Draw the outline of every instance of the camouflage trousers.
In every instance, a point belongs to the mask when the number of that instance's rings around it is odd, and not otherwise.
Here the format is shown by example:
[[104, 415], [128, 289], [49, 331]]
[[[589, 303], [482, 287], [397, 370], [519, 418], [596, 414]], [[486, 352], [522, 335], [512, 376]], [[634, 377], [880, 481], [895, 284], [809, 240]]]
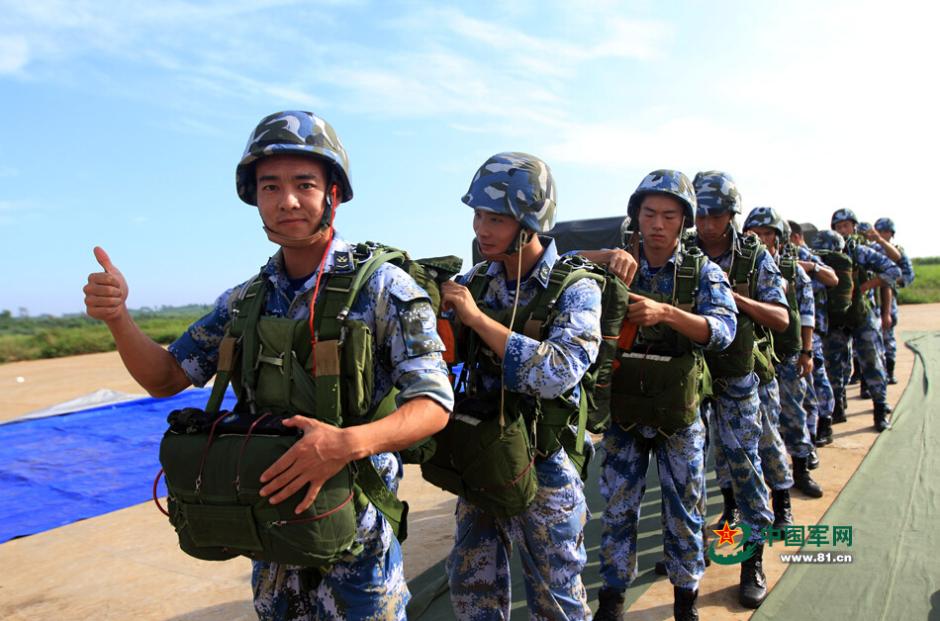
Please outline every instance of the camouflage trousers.
[[751, 541], [761, 541], [763, 529], [772, 523], [773, 515], [770, 506], [769, 491], [764, 480], [759, 451], [759, 446], [762, 429], [757, 377], [753, 373], [748, 376], [727, 380], [743, 390], [739, 392], [731, 390], [722, 391], [715, 400], [716, 406], [712, 411], [709, 428], [712, 441], [717, 476], [720, 487], [733, 489], [735, 499], [741, 513], [742, 521], [751, 527]]
[[832, 389], [826, 370], [822, 336], [814, 332], [813, 339], [813, 355], [814, 367], [812, 375], [806, 383], [806, 393], [803, 403], [807, 413], [807, 426], [811, 434], [815, 435], [819, 418], [831, 418], [835, 403]]
[[[270, 562], [254, 561], [252, 565], [252, 582], [255, 610], [260, 620], [291, 621], [333, 619], [383, 621], [406, 620], [405, 608], [410, 597], [405, 580], [400, 545], [383, 515], [371, 503], [358, 516], [357, 542], [363, 545], [362, 553], [336, 563], [324, 574], [317, 570]], [[371, 458], [389, 488], [395, 491], [402, 469], [399, 459], [391, 453], [382, 453]]]
[[775, 378], [768, 383], [759, 387], [758, 391], [760, 402], [762, 430], [759, 445], [759, 452], [762, 470], [766, 481], [772, 490], [782, 490], [791, 488], [793, 484], [792, 472], [787, 457], [786, 447], [778, 429], [780, 413], [780, 394], [778, 380]]
[[806, 390], [806, 381], [799, 376], [798, 354], [780, 362], [776, 367], [780, 398], [780, 432], [787, 450], [795, 458], [805, 458], [809, 456], [813, 449], [812, 439], [807, 424], [807, 413], [803, 406], [803, 401]]
[[513, 544], [518, 545], [525, 579], [528, 614], [531, 619], [560, 620], [591, 619], [591, 614], [581, 576], [586, 560], [583, 531], [590, 514], [584, 497], [582, 481], [564, 451], [560, 450], [535, 464], [539, 485], [535, 499], [523, 514], [509, 518], [495, 518], [462, 499], [457, 502], [455, 544], [446, 562], [451, 601], [457, 618], [463, 620], [507, 620], [510, 616], [511, 592], [510, 566]]
[[892, 324], [890, 328], [882, 332], [884, 347], [884, 357], [886, 361], [890, 360], [895, 362], [897, 354], [897, 343], [895, 333], [895, 327], [897, 323], [897, 317], [892, 315]]
[[845, 389], [846, 379], [850, 372], [851, 350], [850, 343], [857, 351], [862, 378], [871, 393], [873, 402], [879, 404], [886, 404], [886, 379], [882, 353], [883, 349], [880, 331], [873, 313], [869, 313], [869, 320], [864, 326], [851, 330], [844, 328], [831, 328], [824, 341], [826, 364], [835, 399], [840, 399]]
[[606, 502], [600, 548], [600, 573], [605, 587], [624, 591], [637, 577], [637, 542], [641, 503], [646, 489], [646, 475], [651, 453], [656, 456], [661, 488], [661, 514], [666, 568], [672, 585], [696, 590], [704, 572], [704, 552], [702, 534], [704, 519], [699, 508], [700, 500], [704, 493], [704, 453], [705, 431], [701, 418], [697, 418], [692, 424], [666, 438], [651, 428], [643, 426], [627, 431], [615, 424], [605, 433], [603, 441], [604, 457], [600, 481], [600, 491]]

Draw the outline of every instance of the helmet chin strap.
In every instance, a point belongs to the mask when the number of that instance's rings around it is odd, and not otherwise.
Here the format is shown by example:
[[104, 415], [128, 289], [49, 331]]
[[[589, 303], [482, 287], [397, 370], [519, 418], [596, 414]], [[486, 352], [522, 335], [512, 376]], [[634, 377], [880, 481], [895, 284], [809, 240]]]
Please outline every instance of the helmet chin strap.
[[294, 237], [289, 237], [274, 231], [265, 224], [263, 224], [263, 228], [269, 240], [283, 247], [294, 248], [302, 248], [314, 245], [324, 238], [332, 226], [334, 212], [333, 208], [337, 201], [338, 185], [332, 184], [330, 192], [326, 196], [324, 213], [323, 213], [318, 230], [314, 233], [308, 236], [298, 238]]
[[491, 260], [506, 262], [518, 253], [521, 258], [521, 249], [534, 238], [535, 234], [520, 226], [520, 229], [518, 234], [504, 252], [491, 257]]

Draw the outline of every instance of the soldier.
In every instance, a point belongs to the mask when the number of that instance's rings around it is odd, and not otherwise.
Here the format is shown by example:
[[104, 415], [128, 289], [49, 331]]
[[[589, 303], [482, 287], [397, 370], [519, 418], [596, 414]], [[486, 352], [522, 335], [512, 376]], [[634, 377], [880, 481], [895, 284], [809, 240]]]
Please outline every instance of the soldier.
[[[834, 212], [831, 219], [831, 225], [834, 230], [847, 238], [846, 251], [859, 273], [857, 283], [859, 291], [865, 295], [853, 300], [853, 306], [858, 306], [857, 318], [830, 326], [828, 337], [824, 343], [830, 380], [836, 399], [833, 421], [838, 421], [839, 408], [844, 406], [844, 393], [851, 342], [857, 350], [863, 379], [871, 394], [874, 407], [873, 414], [874, 426], [879, 432], [889, 428], [891, 410], [886, 397], [886, 380], [881, 352], [881, 339], [877, 316], [872, 309], [872, 289], [883, 285], [889, 286], [901, 277], [901, 270], [892, 260], [869, 247], [855, 237], [858, 220], [850, 209], [839, 209]], [[861, 271], [875, 273], [873, 278], [862, 278]], [[892, 249], [881, 244], [890, 255]]]
[[814, 447], [806, 421], [806, 412], [802, 404], [805, 391], [803, 379], [813, 371], [812, 334], [815, 321], [815, 310], [810, 279], [792, 256], [785, 256], [782, 249], [789, 245], [789, 232], [784, 221], [771, 207], [756, 207], [750, 212], [744, 224], [744, 230], [757, 235], [777, 261], [788, 287], [787, 293], [790, 312], [790, 323], [784, 332], [775, 332], [774, 347], [779, 360], [775, 368], [779, 384], [781, 413], [781, 435], [792, 459], [794, 485], [807, 496], [818, 498], [822, 496], [822, 490], [809, 474], [808, 462]]
[[[885, 365], [888, 384], [896, 384], [897, 380], [894, 373], [895, 369], [897, 345], [895, 335], [895, 330], [898, 320], [897, 288], [908, 286], [912, 283], [915, 277], [913, 266], [909, 258], [900, 246], [894, 246], [902, 258], [896, 262], [902, 271], [902, 278], [896, 282], [890, 306], [889, 316], [891, 320], [890, 326], [885, 329], [883, 321], [883, 337], [885, 353]], [[893, 239], [896, 232], [892, 218], [883, 217], [876, 220], [874, 227], [882, 239], [893, 245]], [[884, 246], [880, 245], [877, 248], [886, 251]]]
[[[697, 203], [696, 220], [696, 245], [727, 274], [734, 288], [733, 296], [739, 311], [735, 338], [731, 346], [720, 352], [706, 352], [705, 356], [712, 378], [716, 404], [709, 429], [712, 433], [717, 475], [724, 502], [724, 512], [718, 523], [734, 522], [733, 510], [740, 510], [741, 520], [751, 528], [750, 544], [759, 550], [742, 564], [738, 599], [744, 607], [757, 608], [766, 596], [766, 582], [762, 569], [763, 532], [774, 520], [760, 459], [759, 447], [762, 425], [758, 393], [759, 379], [755, 372], [753, 351], [755, 339], [764, 327], [784, 331], [788, 322], [787, 304], [780, 272], [771, 255], [753, 237], [740, 235], [734, 217], [742, 212], [740, 195], [732, 176], [719, 171], [699, 172], [694, 181]], [[774, 497], [789, 495], [789, 489], [774, 490]]]
[[[126, 309], [127, 282], [100, 247], [94, 253], [105, 272], [91, 274], [84, 289], [88, 315], [106, 322], [129, 373], [153, 396], [170, 396], [191, 385], [202, 386], [215, 375], [233, 309], [252, 282], [262, 282], [263, 316], [295, 320], [299, 330], [307, 327], [313, 313], [320, 311], [326, 284], [348, 272], [354, 259], [353, 247], [334, 233], [333, 220], [338, 205], [353, 198], [347, 155], [331, 125], [311, 112], [287, 111], [266, 116], [253, 131], [237, 169], [237, 193], [243, 201], [257, 208], [268, 238], [281, 247], [256, 278], [221, 294], [210, 313], [197, 321], [166, 350], [140, 332]], [[390, 491], [395, 491], [402, 469], [394, 452], [444, 428], [454, 399], [441, 353], [445, 349], [434, 328], [435, 318], [426, 293], [403, 271], [386, 262], [372, 274], [350, 308], [348, 317], [363, 322], [372, 335], [370, 379], [374, 386], [373, 407], [393, 385], [399, 389], [398, 409], [385, 419], [350, 427], [336, 427], [316, 420], [316, 410], [284, 419], [283, 426], [303, 431], [302, 437], [261, 475], [261, 494], [276, 505], [297, 493], [306, 493], [295, 511], [299, 513], [311, 505], [324, 482], [355, 459], [370, 460]], [[262, 619], [404, 619], [409, 596], [403, 574], [401, 551], [390, 524], [370, 501], [357, 506], [357, 531], [351, 551], [328, 569], [298, 567], [276, 562], [254, 561], [251, 579], [256, 613]]]
[[807, 377], [806, 398], [804, 402], [807, 410], [808, 424], [814, 444], [818, 446], [825, 446], [832, 443], [832, 415], [834, 404], [832, 389], [826, 372], [823, 348], [823, 335], [828, 332], [828, 321], [826, 308], [827, 288], [838, 285], [838, 278], [833, 269], [825, 264], [820, 257], [812, 252], [805, 243], [801, 225], [793, 221], [788, 221], [791, 233], [790, 240], [797, 249], [799, 264], [812, 279], [813, 295], [815, 306], [815, 327], [813, 331], [813, 373]]
[[[633, 238], [630, 248], [639, 265], [630, 288], [641, 295], [631, 294], [628, 319], [640, 329], [635, 343], [619, 355], [619, 367], [612, 382], [612, 426], [604, 433], [601, 492], [606, 501], [601, 542], [601, 587], [596, 620], [622, 619], [624, 592], [637, 576], [636, 541], [647, 468], [651, 453], [655, 455], [661, 480], [664, 546], [668, 576], [674, 587], [674, 612], [676, 619], [698, 619], [695, 603], [704, 567], [702, 532], [704, 519], [698, 507], [704, 491], [704, 453], [705, 429], [698, 412], [700, 374], [704, 364], [701, 351], [721, 351], [730, 345], [735, 335], [737, 311], [725, 273], [696, 249], [683, 250], [680, 238], [685, 226], [693, 221], [696, 202], [694, 188], [686, 176], [679, 171], [661, 170], [648, 174], [628, 201], [628, 215]], [[608, 264], [619, 251], [611, 251]]]
[[[479, 410], [519, 407], [529, 416], [528, 405], [540, 401], [543, 414], [553, 404], [576, 414], [581, 398], [579, 381], [596, 357], [601, 339], [600, 322], [601, 290], [595, 281], [582, 278], [563, 290], [557, 304], [557, 312], [539, 340], [521, 332], [528, 319], [522, 314], [551, 286], [550, 279], [559, 256], [553, 239], [539, 235], [552, 228], [556, 209], [554, 180], [546, 163], [531, 155], [516, 152], [495, 154], [479, 168], [462, 200], [474, 210], [473, 227], [479, 247], [486, 260], [456, 282], [443, 283], [442, 294], [443, 306], [452, 308], [461, 324], [477, 335], [477, 353], [468, 353], [465, 370], [458, 395], [458, 414], [471, 404]], [[531, 441], [537, 450], [534, 465], [538, 487], [534, 498], [521, 514], [499, 517], [462, 497], [457, 500], [455, 544], [446, 562], [452, 604], [458, 619], [509, 619], [511, 602], [509, 565], [513, 544], [520, 547], [530, 617], [544, 619], [589, 619], [591, 615], [581, 574], [587, 560], [582, 531], [589, 515], [578, 470], [547, 428], [538, 424]], [[551, 439], [551, 447], [539, 452], [539, 446]]]

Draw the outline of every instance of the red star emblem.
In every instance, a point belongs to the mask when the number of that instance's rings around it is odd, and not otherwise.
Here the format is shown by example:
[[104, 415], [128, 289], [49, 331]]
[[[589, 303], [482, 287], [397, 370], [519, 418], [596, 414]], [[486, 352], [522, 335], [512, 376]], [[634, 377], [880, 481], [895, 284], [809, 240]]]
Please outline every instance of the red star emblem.
[[734, 537], [741, 532], [737, 529], [732, 529], [726, 520], [722, 529], [712, 531], [719, 537], [716, 547], [726, 543], [730, 545], [734, 545]]

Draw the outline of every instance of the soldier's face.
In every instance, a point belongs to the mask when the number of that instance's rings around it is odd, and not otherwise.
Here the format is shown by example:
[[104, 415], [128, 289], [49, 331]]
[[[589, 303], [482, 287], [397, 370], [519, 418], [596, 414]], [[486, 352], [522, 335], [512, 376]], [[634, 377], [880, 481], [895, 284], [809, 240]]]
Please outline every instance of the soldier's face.
[[754, 234], [768, 249], [771, 255], [775, 255], [777, 247], [777, 233], [774, 228], [760, 226], [749, 230], [749, 232]]
[[264, 158], [256, 164], [256, 173], [258, 208], [262, 219], [266, 226], [276, 232], [289, 237], [305, 237], [317, 231], [324, 212], [326, 192], [327, 170], [324, 164], [314, 159], [296, 155], [277, 155]]
[[708, 244], [713, 244], [727, 237], [728, 231], [733, 215], [731, 212], [714, 215], [696, 215], [695, 222], [697, 233], [701, 240]]
[[480, 209], [474, 209], [473, 228], [481, 253], [489, 259], [505, 253], [519, 234], [520, 224], [512, 217], [494, 213]]
[[638, 210], [639, 228], [643, 238], [644, 246], [651, 250], [665, 250], [674, 248], [683, 226], [683, 206], [678, 200], [670, 196], [662, 194], [649, 194], [644, 197]]
[[847, 237], [855, 233], [856, 227], [855, 223], [850, 220], [842, 220], [844, 221], [837, 222], [834, 227], [834, 230], [844, 237]]

